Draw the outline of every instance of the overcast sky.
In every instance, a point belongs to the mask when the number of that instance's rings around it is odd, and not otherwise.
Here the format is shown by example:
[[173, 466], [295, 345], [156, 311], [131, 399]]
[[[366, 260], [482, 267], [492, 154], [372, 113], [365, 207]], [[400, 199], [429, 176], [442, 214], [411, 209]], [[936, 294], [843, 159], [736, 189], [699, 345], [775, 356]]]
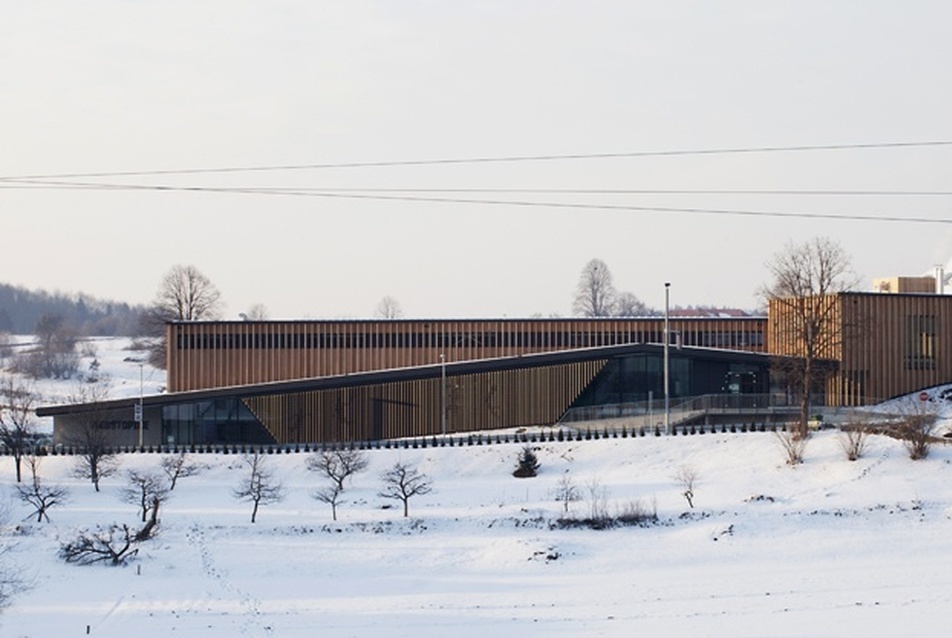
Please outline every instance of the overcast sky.
[[[90, 0], [4, 3], [0, 31], [0, 177], [491, 158], [952, 141], [952, 4], [945, 0], [837, 2], [437, 1], [178, 1]], [[0, 181], [0, 282], [149, 303], [163, 273], [175, 264], [195, 264], [221, 289], [229, 319], [259, 302], [276, 318], [369, 317], [385, 294], [397, 298], [407, 317], [569, 315], [579, 273], [591, 257], [607, 261], [617, 286], [659, 309], [669, 280], [672, 305], [757, 306], [756, 290], [768, 277], [763, 264], [786, 244], [824, 235], [842, 243], [865, 287], [873, 277], [922, 274], [952, 257], [952, 198], [948, 195], [728, 195], [716, 193], [552, 193], [557, 189], [614, 190], [952, 191], [952, 145], [789, 152], [663, 155], [536, 161], [301, 168], [284, 170], [48, 178], [48, 182], [211, 189], [215, 190], [81, 189]], [[927, 218], [946, 224], [640, 210], [636, 207]], [[615, 209], [483, 204], [398, 198], [515, 201], [619, 206]], [[427, 192], [406, 189], [483, 189], [478, 192]], [[296, 195], [247, 191], [296, 188]], [[351, 199], [356, 193], [385, 199]]]

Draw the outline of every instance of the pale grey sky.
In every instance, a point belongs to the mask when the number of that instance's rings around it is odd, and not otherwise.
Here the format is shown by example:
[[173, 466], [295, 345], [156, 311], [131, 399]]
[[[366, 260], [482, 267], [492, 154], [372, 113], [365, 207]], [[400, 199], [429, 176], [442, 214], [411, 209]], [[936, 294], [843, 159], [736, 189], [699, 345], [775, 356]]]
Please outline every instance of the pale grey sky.
[[[792, 2], [486, 1], [201, 1], [64, 0], [4, 3], [0, 31], [0, 177], [472, 158], [952, 140], [951, 2], [937, 1]], [[664, 281], [671, 281], [671, 304], [756, 305], [755, 290], [766, 278], [764, 263], [787, 242], [825, 235], [843, 243], [864, 283], [879, 276], [920, 274], [952, 258], [952, 225], [942, 224], [365, 199], [222, 192], [40, 188], [0, 180], [0, 281], [135, 302], [150, 302], [163, 272], [176, 263], [194, 263], [220, 287], [230, 318], [260, 302], [277, 318], [370, 316], [382, 296], [393, 295], [409, 317], [568, 315], [580, 270], [594, 256], [609, 263], [617, 287], [661, 308]], [[952, 146], [810, 152], [636, 157], [601, 159], [73, 178], [72, 182], [238, 189], [280, 188], [952, 191]], [[414, 197], [504, 200], [951, 219], [952, 196], [805, 196], [697, 194], [493, 193], [412, 193]]]

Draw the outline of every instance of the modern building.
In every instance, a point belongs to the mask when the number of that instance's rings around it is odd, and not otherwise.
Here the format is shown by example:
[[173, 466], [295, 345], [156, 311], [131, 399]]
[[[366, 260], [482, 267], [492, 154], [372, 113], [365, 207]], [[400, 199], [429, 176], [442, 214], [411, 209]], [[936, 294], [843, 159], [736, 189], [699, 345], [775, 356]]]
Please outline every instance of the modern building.
[[[952, 382], [952, 296], [932, 293], [839, 293], [810, 301], [827, 309], [822, 312], [828, 319], [827, 331], [832, 337], [820, 343], [818, 357], [833, 363], [832, 372], [825, 378], [825, 402], [830, 405], [863, 405], [906, 394], [922, 389]], [[799, 357], [804, 355], [802, 339], [796, 338], [800, 328], [791, 325], [792, 319], [789, 304], [782, 299], [770, 302], [767, 340], [771, 354]]]
[[[140, 434], [145, 445], [324, 442], [423, 436], [491, 429], [555, 424], [573, 409], [634, 404], [656, 405], [665, 397], [664, 362], [668, 360], [668, 397], [671, 402], [706, 394], [764, 396], [796, 402], [775, 363], [804, 357], [788, 304], [773, 301], [766, 317], [732, 316], [670, 317], [666, 349], [664, 318], [593, 319], [397, 320], [178, 322], [167, 325], [168, 393], [142, 399], [143, 421], [135, 420], [136, 398], [95, 404], [41, 408], [37, 414], [53, 416], [55, 442], [64, 444], [89, 425], [108, 432], [115, 445], [135, 445]], [[823, 305], [832, 336], [815, 354], [823, 374], [815, 398], [827, 405], [863, 405], [952, 381], [952, 295], [936, 294], [938, 274], [930, 292], [843, 293], [799, 302]], [[904, 283], [898, 277], [896, 287], [926, 287], [925, 282]]]
[[[404, 437], [556, 423], [571, 407], [663, 400], [664, 394], [664, 321], [660, 318], [594, 319], [231, 322], [180, 322], [168, 324], [168, 393], [142, 399], [142, 438], [145, 445], [242, 442], [271, 443], [338, 441]], [[669, 397], [674, 399], [702, 394], [765, 393], [769, 391], [769, 358], [764, 354], [766, 322], [763, 317], [673, 319], [669, 325]], [[140, 434], [134, 414], [139, 399], [125, 399], [93, 405], [44, 408], [40, 414], [54, 416], [56, 443], [67, 444], [93, 421], [109, 431], [117, 445], [136, 445]]]

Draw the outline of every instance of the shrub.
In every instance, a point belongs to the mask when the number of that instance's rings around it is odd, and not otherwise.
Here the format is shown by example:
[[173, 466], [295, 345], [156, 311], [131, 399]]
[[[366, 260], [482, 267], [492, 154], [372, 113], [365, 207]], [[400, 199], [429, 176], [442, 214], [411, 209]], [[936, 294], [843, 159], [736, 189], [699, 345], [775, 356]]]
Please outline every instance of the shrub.
[[846, 456], [849, 461], [855, 461], [862, 457], [866, 450], [867, 444], [868, 432], [861, 426], [846, 426], [840, 434], [840, 444]]
[[926, 458], [930, 451], [933, 440], [933, 432], [937, 415], [927, 413], [909, 414], [900, 426], [899, 433], [903, 441], [910, 459], [919, 460]]
[[802, 463], [804, 458], [805, 450], [808, 438], [796, 432], [792, 432], [788, 430], [777, 431], [777, 438], [780, 443], [785, 455], [787, 465], [795, 466]]
[[517, 461], [517, 466], [512, 475], [518, 478], [536, 477], [540, 465], [535, 453], [530, 445], [525, 445], [520, 451]]

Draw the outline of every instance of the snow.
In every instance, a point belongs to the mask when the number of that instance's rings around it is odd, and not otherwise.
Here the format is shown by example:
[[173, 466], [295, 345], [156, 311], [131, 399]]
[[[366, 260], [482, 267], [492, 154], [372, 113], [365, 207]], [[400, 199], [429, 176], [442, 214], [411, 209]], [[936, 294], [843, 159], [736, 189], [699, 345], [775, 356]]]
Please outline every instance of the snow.
[[[772, 433], [714, 434], [535, 443], [541, 475], [526, 480], [511, 477], [521, 444], [370, 450], [370, 469], [352, 478], [334, 523], [329, 506], [309, 496], [322, 480], [305, 469], [306, 453], [269, 455], [266, 460], [288, 490], [284, 502], [261, 507], [256, 524], [250, 524], [251, 504], [236, 501], [231, 493], [245, 471], [240, 455], [193, 454], [206, 471], [181, 480], [161, 511], [159, 532], [128, 565], [80, 567], [63, 563], [56, 555], [59, 544], [80, 529], [115, 523], [139, 524], [136, 508], [121, 502], [122, 474], [103, 480], [101, 492], [71, 474], [73, 458], [46, 456], [41, 467], [43, 482], [70, 488], [70, 503], [50, 511], [51, 523], [26, 521], [31, 510], [13, 497], [13, 461], [0, 456], [0, 482], [8, 498], [9, 521], [1, 540], [13, 546], [5, 561], [31, 577], [32, 588], [18, 595], [0, 617], [0, 636], [97, 636], [433, 636], [713, 636], [945, 636], [952, 586], [948, 558], [952, 553], [952, 448], [938, 444], [924, 461], [909, 461], [901, 441], [872, 436], [867, 453], [857, 462], [846, 461], [835, 430], [811, 435], [802, 466], [790, 467]], [[553, 527], [563, 508], [554, 496], [560, 478], [568, 475], [583, 495], [571, 507], [572, 515], [586, 517], [590, 506], [588, 485], [603, 491], [610, 513], [635, 503], [658, 514], [657, 524], [601, 530]], [[403, 519], [400, 504], [379, 498], [380, 474], [398, 461], [415, 465], [431, 477], [434, 492], [410, 499], [410, 518]], [[682, 464], [698, 471], [692, 510], [673, 477]], [[160, 455], [132, 454], [122, 457], [121, 470], [158, 468]], [[127, 364], [126, 384], [138, 391], [138, 366]], [[129, 353], [102, 345], [99, 358], [123, 357]]]

